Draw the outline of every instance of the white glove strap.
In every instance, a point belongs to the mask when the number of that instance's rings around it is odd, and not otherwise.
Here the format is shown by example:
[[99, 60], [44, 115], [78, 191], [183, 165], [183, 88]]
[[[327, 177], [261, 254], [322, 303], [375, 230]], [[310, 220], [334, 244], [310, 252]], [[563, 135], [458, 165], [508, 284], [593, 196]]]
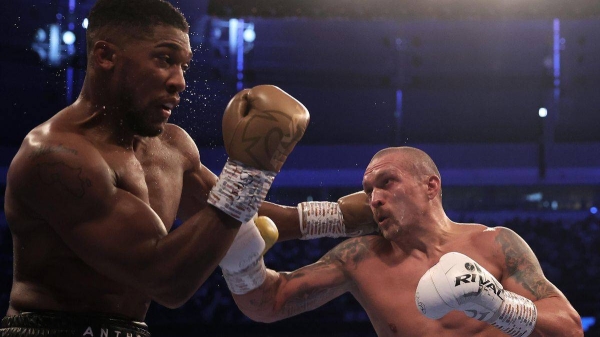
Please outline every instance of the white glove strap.
[[537, 309], [534, 303], [528, 299], [519, 295], [508, 291], [504, 291], [504, 301], [498, 313], [488, 322], [510, 336], [514, 336], [525, 337], [530, 335], [534, 328], [537, 320]]
[[341, 210], [337, 202], [303, 202], [297, 205], [300, 223], [300, 228], [302, 236], [300, 239], [305, 240], [316, 238], [325, 237], [337, 238], [338, 237], [346, 236], [346, 231]]
[[216, 184], [211, 190], [208, 197], [208, 203], [218, 208], [232, 217], [242, 222], [246, 222], [253, 218], [264, 199], [276, 175], [274, 172], [264, 171], [251, 167], [245, 165], [238, 161], [228, 159], [222, 171]]
[[243, 270], [238, 272], [231, 272], [225, 269], [222, 269], [225, 280], [231, 292], [239, 295], [247, 293], [254, 289], [258, 288], [266, 280], [266, 268], [262, 257]]

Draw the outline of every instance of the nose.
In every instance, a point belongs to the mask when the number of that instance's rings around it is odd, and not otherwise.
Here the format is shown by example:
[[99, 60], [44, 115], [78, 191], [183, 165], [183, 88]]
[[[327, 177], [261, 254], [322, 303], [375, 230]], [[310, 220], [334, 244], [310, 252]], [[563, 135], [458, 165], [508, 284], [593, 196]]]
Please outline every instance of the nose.
[[179, 67], [173, 67], [173, 71], [169, 77], [167, 81], [167, 88], [170, 94], [171, 93], [179, 93], [185, 90], [186, 86], [183, 69]]
[[384, 204], [384, 195], [382, 190], [377, 189], [373, 189], [371, 193], [371, 195], [370, 206], [375, 209]]

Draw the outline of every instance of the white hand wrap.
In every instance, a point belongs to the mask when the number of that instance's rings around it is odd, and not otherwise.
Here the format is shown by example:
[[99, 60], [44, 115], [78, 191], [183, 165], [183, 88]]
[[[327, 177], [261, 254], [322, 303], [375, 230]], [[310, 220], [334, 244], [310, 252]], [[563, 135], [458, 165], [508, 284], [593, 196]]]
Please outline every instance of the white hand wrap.
[[253, 220], [242, 224], [233, 242], [226, 255], [219, 264], [223, 272], [223, 275], [230, 290], [233, 294], [244, 294], [260, 286], [266, 278], [266, 269], [262, 255], [265, 248], [265, 243], [260, 233]]
[[208, 197], [208, 203], [218, 208], [232, 217], [242, 222], [247, 222], [256, 214], [268, 191], [276, 175], [274, 172], [264, 171], [251, 167], [245, 165], [238, 161], [228, 159], [228, 160], [222, 171], [216, 184], [211, 190]]
[[444, 255], [437, 264], [428, 270], [419, 282], [415, 296], [416, 305], [423, 314], [432, 319], [439, 319], [452, 310], [461, 310], [468, 316], [491, 324], [511, 336], [527, 336], [533, 331], [537, 317], [537, 311], [533, 302], [519, 295], [504, 290], [502, 286], [495, 277], [469, 257], [459, 253], [453, 252]]
[[510, 336], [529, 336], [534, 329], [537, 318], [537, 309], [533, 302], [524, 297], [509, 291], [504, 291], [504, 296], [505, 300], [500, 311], [496, 314], [497, 318], [493, 318], [487, 322]]
[[343, 220], [343, 216], [338, 203], [336, 202], [303, 202], [297, 205], [299, 216], [300, 228], [302, 236], [300, 239], [305, 240], [324, 237], [329, 237], [334, 238], [346, 236], [346, 229]]

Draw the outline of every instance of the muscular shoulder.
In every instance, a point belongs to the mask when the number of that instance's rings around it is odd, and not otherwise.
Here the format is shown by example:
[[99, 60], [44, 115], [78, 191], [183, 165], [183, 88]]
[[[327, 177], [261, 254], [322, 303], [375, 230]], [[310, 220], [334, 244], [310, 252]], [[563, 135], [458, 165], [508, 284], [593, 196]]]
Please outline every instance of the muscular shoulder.
[[360, 263], [367, 259], [376, 255], [381, 250], [389, 246], [389, 242], [380, 236], [374, 235], [367, 235], [348, 239], [340, 243], [321, 258], [321, 261], [340, 264], [343, 267], [349, 269], [354, 269], [358, 267]]
[[114, 177], [106, 162], [95, 147], [83, 137], [77, 134], [61, 132], [46, 132], [40, 129], [34, 129], [26, 138], [10, 166], [7, 176], [7, 198], [11, 201], [20, 200], [27, 204], [35, 211], [44, 214], [55, 214], [58, 207], [63, 208], [74, 204], [72, 200], [83, 200], [87, 197], [94, 196], [90, 192], [94, 190], [104, 195], [110, 187], [114, 187]]
[[167, 145], [179, 152], [183, 155], [189, 160], [193, 163], [199, 162], [199, 154], [198, 149], [194, 141], [188, 133], [182, 128], [174, 124], [166, 124], [165, 127], [164, 134], [162, 138]]
[[500, 227], [489, 227], [481, 225], [470, 225], [469, 233], [468, 237], [470, 242], [473, 247], [483, 250], [493, 250], [497, 252], [502, 252], [511, 251], [526, 244], [520, 236], [512, 230], [508, 228], [499, 226]]
[[36, 128], [30, 132], [24, 140], [9, 169], [10, 178], [16, 178], [21, 176], [20, 172], [25, 176], [36, 173], [30, 171], [35, 168], [45, 167], [47, 168], [63, 166], [70, 167], [80, 167], [84, 166], [100, 172], [107, 168], [106, 163], [95, 147], [82, 136], [74, 133], [62, 132], [48, 132], [42, 129]]

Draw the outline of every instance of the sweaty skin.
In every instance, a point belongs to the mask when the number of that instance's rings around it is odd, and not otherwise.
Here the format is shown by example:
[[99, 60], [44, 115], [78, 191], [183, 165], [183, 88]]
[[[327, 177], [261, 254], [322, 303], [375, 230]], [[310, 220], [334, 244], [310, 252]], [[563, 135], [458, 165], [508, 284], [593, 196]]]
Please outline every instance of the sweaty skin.
[[[98, 39], [91, 48], [85, 82], [78, 100], [27, 134], [9, 169], [4, 208], [13, 237], [15, 269], [7, 317], [28, 311], [48, 310], [70, 312], [105, 313], [143, 322], [151, 300], [170, 308], [176, 308], [185, 303], [214, 271], [236, 236], [240, 223], [207, 203], [207, 196], [218, 178], [201, 164], [198, 149], [192, 139], [183, 129], [167, 122], [186, 85], [184, 75], [192, 58], [188, 33], [169, 25], [156, 25], [147, 37], [111, 42]], [[297, 209], [268, 203], [261, 212], [290, 226], [283, 226], [281, 240], [300, 238]], [[176, 217], [184, 222], [176, 231], [170, 231]]]
[[561, 292], [545, 278], [537, 258], [525, 241], [512, 230], [501, 227], [491, 228], [478, 224], [460, 224], [448, 219], [441, 205], [441, 186], [439, 174], [421, 153], [408, 148], [400, 151], [389, 151], [374, 157], [366, 170], [363, 182], [364, 191], [369, 195], [372, 210], [382, 235], [372, 235], [349, 239], [341, 243], [315, 263], [289, 273], [268, 270], [268, 277], [260, 287], [244, 295], [233, 295], [238, 307], [251, 319], [264, 322], [273, 322], [314, 309], [347, 292], [351, 293], [365, 309], [379, 337], [507, 336], [489, 324], [467, 317], [463, 312], [453, 311], [438, 320], [432, 320], [421, 314], [415, 303], [415, 292], [420, 278], [447, 252], [463, 253], [476, 261], [496, 278], [506, 290], [519, 294], [534, 301], [538, 311], [537, 325], [531, 336], [583, 336], [579, 316]]
[[[5, 212], [13, 236], [15, 267], [8, 316], [27, 311], [47, 310], [108, 313], [139, 321], [143, 320], [151, 300], [169, 307], [178, 307], [188, 300], [215, 269], [237, 233], [239, 222], [206, 204], [207, 194], [215, 183], [216, 176], [201, 164], [198, 149], [188, 134], [180, 128], [167, 122], [172, 110], [179, 102], [179, 93], [185, 89], [184, 73], [192, 57], [188, 34], [171, 26], [157, 25], [149, 38], [129, 41], [126, 47], [98, 40], [89, 55], [90, 63], [82, 91], [77, 101], [31, 131], [22, 144], [9, 169], [5, 199]], [[167, 235], [176, 217], [185, 221], [178, 230]]]

